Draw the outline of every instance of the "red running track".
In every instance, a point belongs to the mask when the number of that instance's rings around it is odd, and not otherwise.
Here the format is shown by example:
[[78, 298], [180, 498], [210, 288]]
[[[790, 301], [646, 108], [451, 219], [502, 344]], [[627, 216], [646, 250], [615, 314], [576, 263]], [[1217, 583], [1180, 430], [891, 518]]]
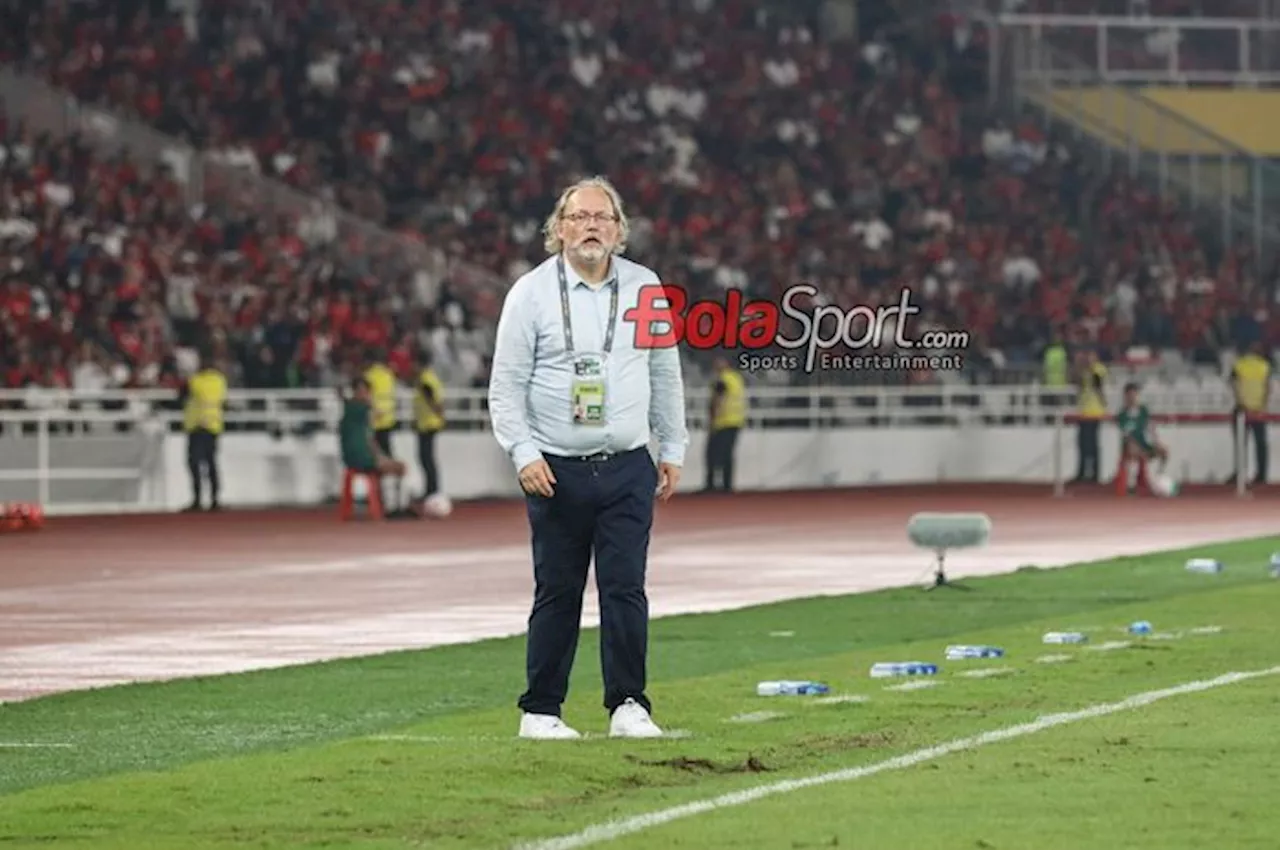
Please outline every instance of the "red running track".
[[[447, 521], [340, 524], [332, 511], [262, 512], [50, 520], [41, 533], [0, 535], [0, 702], [126, 682], [241, 671], [523, 633], [532, 586], [526, 522], [521, 502], [462, 503]], [[1274, 491], [1239, 500], [1226, 487], [1197, 491], [1175, 499], [1117, 498], [1106, 488], [1055, 500], [1045, 487], [968, 485], [713, 496], [680, 496], [659, 508], [650, 560], [650, 593], [653, 615], [719, 610], [815, 594], [857, 592], [924, 581], [930, 569], [929, 555], [912, 548], [903, 534], [908, 517], [920, 510], [984, 511], [994, 521], [991, 543], [983, 549], [953, 554], [948, 571], [957, 577], [1008, 571], [1027, 564], [1048, 566], [1276, 532]], [[592, 586], [583, 622], [599, 623]]]

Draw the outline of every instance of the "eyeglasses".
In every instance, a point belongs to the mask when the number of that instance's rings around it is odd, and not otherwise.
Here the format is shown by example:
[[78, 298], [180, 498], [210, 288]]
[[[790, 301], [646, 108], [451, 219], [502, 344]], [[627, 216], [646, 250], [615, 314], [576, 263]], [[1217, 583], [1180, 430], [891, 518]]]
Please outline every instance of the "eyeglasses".
[[585, 223], [589, 221], [601, 224], [605, 224], [618, 221], [617, 216], [611, 213], [603, 213], [575, 212], [562, 215], [565, 220], [578, 224]]

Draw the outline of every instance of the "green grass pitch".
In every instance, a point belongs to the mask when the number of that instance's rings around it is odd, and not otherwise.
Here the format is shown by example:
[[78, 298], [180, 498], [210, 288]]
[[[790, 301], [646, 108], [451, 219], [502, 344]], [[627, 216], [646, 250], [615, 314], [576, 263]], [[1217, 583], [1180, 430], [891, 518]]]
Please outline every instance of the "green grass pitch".
[[[1280, 670], [1280, 581], [1268, 577], [1267, 561], [1280, 539], [1265, 539], [968, 581], [972, 592], [904, 590], [799, 600], [725, 613], [664, 618], [652, 624], [650, 673], [656, 721], [678, 735], [653, 741], [611, 741], [600, 699], [597, 633], [584, 631], [565, 717], [589, 737], [573, 742], [521, 742], [514, 700], [523, 686], [523, 640], [509, 639], [254, 673], [111, 688], [0, 706], [0, 848], [543, 848], [562, 847], [813, 848], [1078, 850], [1082, 848], [1275, 850], [1280, 832], [1280, 675], [1263, 675], [1039, 727], [1041, 719], [1233, 673]], [[934, 660], [942, 670], [921, 689], [891, 689], [904, 681], [869, 678], [869, 667], [880, 660]], [[828, 683], [837, 699], [755, 696], [758, 680], [807, 677]], [[982, 642], [1004, 647], [1003, 659], [945, 661], [946, 644]], [[1227, 562], [1220, 576], [1188, 573], [1183, 560], [1205, 553]], [[1042, 633], [1067, 628], [1088, 632], [1085, 646], [1044, 646]], [[785, 783], [861, 767], [875, 769], [809, 787]], [[1131, 637], [1125, 627], [1136, 618], [1152, 621], [1156, 635]], [[1031, 730], [1006, 739], [973, 737], [1022, 725]], [[965, 739], [971, 743], [918, 760], [932, 746]], [[674, 807], [719, 801], [691, 811]]]

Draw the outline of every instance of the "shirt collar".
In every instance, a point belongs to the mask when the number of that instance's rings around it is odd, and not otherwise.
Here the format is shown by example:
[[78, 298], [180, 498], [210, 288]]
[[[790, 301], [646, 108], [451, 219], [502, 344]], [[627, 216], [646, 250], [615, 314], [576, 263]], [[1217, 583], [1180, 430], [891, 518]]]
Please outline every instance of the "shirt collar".
[[[563, 254], [560, 255], [564, 265], [567, 283], [571, 289], [581, 286], [590, 289], [595, 289], [587, 283]], [[599, 288], [601, 291], [609, 285], [618, 283], [618, 267], [613, 255], [610, 255], [609, 264], [609, 272]]]

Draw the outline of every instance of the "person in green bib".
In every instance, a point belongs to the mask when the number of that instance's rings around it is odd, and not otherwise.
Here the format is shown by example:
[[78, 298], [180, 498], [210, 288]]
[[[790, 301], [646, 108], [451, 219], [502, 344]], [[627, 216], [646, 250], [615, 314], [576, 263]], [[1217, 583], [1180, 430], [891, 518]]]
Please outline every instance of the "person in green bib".
[[[402, 462], [386, 456], [380, 448], [375, 438], [372, 420], [373, 410], [370, 384], [364, 378], [358, 378], [353, 383], [350, 397], [344, 398], [342, 415], [339, 425], [340, 456], [344, 467], [352, 471], [402, 479], [406, 473], [406, 465]], [[394, 492], [402, 494], [403, 488], [398, 484]], [[396, 510], [404, 507], [396, 504]]]
[[1159, 464], [1159, 471], [1163, 472], [1168, 459], [1168, 449], [1156, 439], [1151, 429], [1151, 418], [1149, 409], [1140, 399], [1140, 386], [1135, 383], [1127, 383], [1123, 391], [1123, 406], [1116, 415], [1115, 420], [1120, 431], [1122, 442], [1122, 456], [1125, 460], [1146, 459], [1156, 459]]

